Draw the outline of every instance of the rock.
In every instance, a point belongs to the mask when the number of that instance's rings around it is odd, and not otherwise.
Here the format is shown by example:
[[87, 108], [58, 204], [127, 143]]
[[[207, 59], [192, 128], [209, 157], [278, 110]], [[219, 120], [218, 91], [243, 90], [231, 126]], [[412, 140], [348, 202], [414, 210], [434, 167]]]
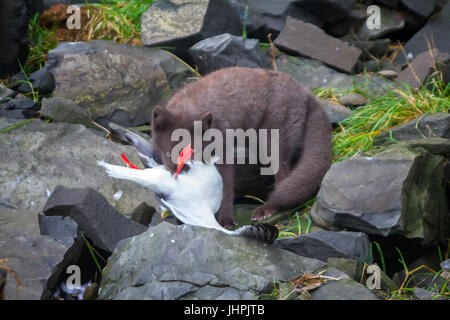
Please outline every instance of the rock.
[[398, 73], [396, 71], [392, 70], [382, 70], [376, 73], [379, 73], [377, 74], [391, 80], [396, 79], [398, 77]]
[[405, 145], [394, 145], [374, 157], [359, 157], [333, 164], [325, 176], [311, 213], [312, 220], [320, 226], [326, 228], [336, 230], [343, 229], [364, 232], [370, 235], [379, 235], [383, 236], [398, 235], [411, 239], [421, 239], [423, 244], [428, 244], [443, 237], [447, 234], [447, 206], [444, 191], [442, 187], [444, 157], [431, 154], [423, 148]]
[[419, 88], [427, 82], [425, 81], [430, 81], [429, 77], [437, 71], [442, 72], [444, 84], [448, 83], [450, 80], [450, 53], [442, 53], [436, 50], [426, 51], [416, 56], [409, 66], [399, 73], [397, 81], [399, 83], [405, 83], [414, 88]]
[[[448, 39], [448, 31], [450, 28], [450, 3], [447, 2], [440, 13], [433, 16], [422, 29], [418, 32], [405, 44], [404, 48], [406, 55], [410, 55], [414, 57], [425, 51], [429, 50], [429, 43], [433, 49], [437, 49], [442, 53], [450, 54], [450, 42]], [[394, 61], [399, 64], [405, 64], [407, 60], [405, 55], [402, 50]]]
[[318, 1], [304, 0], [295, 1], [298, 6], [308, 12], [309, 12], [318, 17], [323, 21], [328, 22], [338, 21], [347, 17], [350, 15], [356, 3], [356, 0], [328, 0]]
[[[255, 299], [262, 293], [267, 293], [272, 290], [274, 281], [287, 281], [297, 278], [304, 272], [311, 273], [326, 267], [325, 263], [318, 260], [302, 257], [260, 242], [240, 237], [230, 236], [220, 231], [187, 225], [177, 226], [165, 223], [161, 223], [138, 236], [119, 242], [104, 271], [102, 281], [99, 288], [99, 299], [167, 299]], [[330, 275], [338, 271], [331, 267], [326, 275]]]
[[362, 285], [350, 279], [342, 279], [338, 281], [332, 281], [328, 282], [326, 286], [321, 286], [312, 292], [312, 296], [313, 300], [350, 300], [354, 299], [359, 300], [378, 300], [378, 298], [374, 295], [366, 288]]
[[344, 95], [339, 98], [339, 102], [343, 105], [350, 107], [356, 107], [365, 105], [367, 102], [367, 98], [364, 96], [360, 94], [356, 93], [349, 93]]
[[12, 100], [8, 102], [0, 104], [0, 117], [3, 117], [11, 119], [16, 119], [31, 118], [35, 116], [36, 112], [40, 110], [40, 105], [34, 101], [30, 99], [26, 98], [17, 98], [19, 99]]
[[[0, 134], [0, 144], [2, 148], [2, 160], [0, 164], [0, 205], [37, 211], [41, 210], [51, 193], [57, 185], [63, 185], [69, 188], [78, 187], [90, 187], [102, 193], [118, 211], [129, 214], [143, 201], [158, 208], [157, 203], [152, 192], [131, 182], [116, 180], [109, 177], [96, 164], [96, 160], [103, 160], [109, 163], [124, 164], [119, 154], [124, 153], [132, 163], [140, 163], [134, 147], [114, 143], [102, 137], [93, 130], [80, 125], [76, 125], [60, 123], [48, 123], [37, 119], [18, 128]], [[123, 190], [123, 195], [119, 201], [113, 200], [113, 196], [118, 190]], [[0, 128], [7, 122], [0, 118]]]
[[62, 186], [57, 186], [50, 197], [42, 210], [46, 216], [58, 216], [69, 217], [76, 222], [80, 230], [85, 236], [91, 240], [93, 245], [111, 253], [118, 241], [144, 232], [148, 228], [128, 218], [113, 208], [103, 196], [92, 188], [77, 188], [69, 189]]
[[338, 70], [349, 73], [351, 72], [362, 52], [361, 50], [355, 47], [351, 47], [346, 43], [336, 38], [329, 36], [322, 30], [316, 26], [305, 22], [288, 17], [285, 26], [279, 36], [275, 39], [274, 44], [283, 50], [318, 60]]
[[29, 44], [30, 40], [28, 27], [29, 21], [36, 13], [41, 11], [42, 7], [42, 0], [35, 0], [31, 1], [27, 0], [11, 1], [2, 0], [2, 4], [0, 10], [4, 11], [9, 10], [9, 15], [2, 14], [2, 19], [0, 22], [0, 46], [1, 50], [0, 55], [0, 80], [19, 71], [24, 64], [27, 58], [29, 50]]
[[182, 56], [185, 51], [195, 43], [203, 39], [223, 33], [227, 33], [238, 35], [242, 33], [243, 27], [238, 15], [227, 0], [195, 0], [188, 2], [181, 0], [159, 0], [152, 3], [150, 7], [141, 17], [141, 38], [144, 46], [161, 46], [172, 47], [177, 55]]
[[450, 281], [450, 259], [448, 259], [446, 260], [440, 264], [440, 265], [442, 272], [440, 276], [447, 281]]
[[450, 271], [450, 259], [448, 259], [444, 261], [440, 264], [441, 269], [444, 271]]
[[382, 39], [370, 40], [350, 40], [349, 43], [357, 47], [363, 51], [361, 58], [365, 60], [369, 59], [373, 57], [380, 58], [387, 53], [391, 44], [391, 40], [387, 38]]
[[39, 235], [39, 230], [36, 214], [23, 210], [8, 210], [0, 209], [0, 257], [8, 259], [8, 266], [15, 271], [22, 285], [22, 289], [19, 292], [18, 285], [13, 276], [9, 277], [5, 287], [5, 298], [8, 300], [36, 300], [40, 299], [47, 285], [48, 280], [56, 266], [61, 263], [67, 248], [62, 244], [54, 240], [44, 236]]
[[426, 114], [389, 130], [383, 132], [377, 136], [373, 144], [377, 146], [384, 144], [389, 144], [394, 143], [397, 141], [405, 141], [417, 139], [439, 138], [446, 139], [450, 139], [450, 114], [442, 112], [438, 112], [436, 113]]
[[387, 9], [383, 7], [380, 7], [381, 19], [380, 27], [378, 30], [377, 28], [369, 29], [366, 22], [362, 24], [360, 29], [358, 32], [358, 38], [362, 40], [370, 40], [379, 39], [385, 37], [394, 32], [403, 29], [405, 26], [405, 22], [406, 18], [404, 14]]
[[344, 120], [350, 116], [351, 114], [350, 110], [340, 104], [327, 100], [320, 98], [316, 98], [320, 103], [326, 112], [331, 124], [336, 124]]
[[414, 297], [419, 300], [448, 300], [447, 298], [441, 295], [440, 294], [439, 292], [431, 291], [419, 287], [415, 287], [414, 290]]
[[32, 73], [28, 78], [28, 82], [21, 84], [15, 91], [22, 93], [27, 93], [38, 92], [41, 94], [49, 94], [54, 90], [55, 86], [55, 81], [53, 76], [45, 67]]
[[326, 262], [329, 257], [343, 258], [350, 258], [361, 262], [365, 262], [369, 256], [369, 239], [364, 233], [356, 232], [348, 232], [344, 231], [340, 232], [324, 231], [318, 231], [292, 238], [278, 239], [274, 242], [274, 246], [290, 251], [302, 256], [321, 260]]
[[363, 269], [363, 262], [348, 258], [331, 257], [326, 260], [327, 265], [328, 265], [341, 271], [348, 275], [350, 278], [356, 281], [361, 281], [361, 276]]
[[187, 81], [188, 76], [193, 76], [182, 63], [171, 55], [161, 50], [120, 44], [101, 40], [97, 40], [89, 42], [67, 42], [59, 43], [58, 47], [48, 53], [46, 66], [55, 79], [56, 85], [53, 96], [70, 100], [76, 103], [80, 108], [85, 109], [91, 118], [95, 119], [100, 117], [110, 119], [123, 126], [136, 126], [148, 123], [151, 116], [152, 107], [169, 99], [172, 93], [168, 78], [176, 76], [176, 74], [166, 74], [165, 68], [175, 71]]
[[310, 59], [300, 58], [284, 55], [276, 58], [276, 63], [278, 71], [284, 72], [288, 74], [308, 89], [313, 90], [319, 88], [344, 90], [353, 88], [353, 78], [349, 75], [338, 72], [324, 65], [322, 62]]
[[0, 104], [9, 101], [13, 98], [14, 98], [17, 93], [14, 91], [6, 87], [0, 85]]
[[313, 14], [307, 11], [307, 8], [303, 9], [298, 6], [299, 1], [293, 0], [279, 0], [275, 1], [265, 0], [228, 0], [237, 13], [242, 23], [245, 27], [245, 31], [248, 37], [252, 38], [256, 38], [263, 42], [268, 42], [267, 34], [272, 34], [272, 40], [280, 33], [285, 24], [286, 19], [288, 16], [323, 27], [325, 21], [332, 19], [336, 13], [341, 15], [342, 11], [336, 10], [325, 19], [321, 19]]
[[200, 73], [204, 74], [227, 67], [238, 66], [258, 68], [272, 68], [272, 63], [262, 50], [257, 39], [250, 39], [229, 34], [223, 34], [205, 39], [197, 43], [189, 49], [189, 53], [195, 64], [198, 66]]
[[412, 0], [400, 0], [401, 3], [407, 8], [416, 14], [423, 18], [428, 18], [433, 12], [435, 8], [435, 2], [431, 0], [432, 1]]
[[[428, 272], [423, 268], [418, 268], [422, 266], [426, 266], [434, 270], [438, 271], [440, 267], [441, 258], [436, 248], [431, 247], [421, 254], [418, 258], [411, 262], [406, 261], [407, 265], [406, 267], [410, 273], [408, 277], [408, 287], [432, 288], [434, 287], [438, 288], [442, 288], [445, 282], [444, 279], [432, 273]], [[406, 277], [405, 268], [403, 267], [401, 271], [395, 273], [392, 278], [399, 285], [401, 285]], [[414, 273], [410, 271], [417, 269]]]
[[60, 122], [79, 124], [82, 124], [89, 127], [89, 126], [93, 127], [94, 126], [91, 122], [92, 120], [91, 116], [87, 110], [81, 107], [73, 101], [60, 97], [53, 97], [51, 98], [43, 98], [42, 101], [41, 113], [43, 117], [49, 118], [55, 121]]
[[39, 213], [38, 218], [40, 234], [51, 238], [60, 242], [67, 247], [70, 247], [78, 236], [78, 225], [74, 220], [69, 217], [55, 216], [48, 216]]
[[157, 210], [153, 207], [149, 206], [146, 202], [142, 202], [138, 207], [137, 206], [133, 212], [132, 211], [131, 218], [132, 220], [145, 226], [148, 226], [152, 221], [152, 219], [156, 211]]

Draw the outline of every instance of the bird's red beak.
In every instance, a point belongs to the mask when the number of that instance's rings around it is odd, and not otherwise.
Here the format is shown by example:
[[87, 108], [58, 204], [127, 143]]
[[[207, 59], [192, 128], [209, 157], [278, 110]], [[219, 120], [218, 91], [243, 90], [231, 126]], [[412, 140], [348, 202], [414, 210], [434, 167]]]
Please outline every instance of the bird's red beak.
[[175, 172], [174, 178], [176, 178], [179, 173], [186, 162], [186, 161], [190, 159], [190, 158], [194, 152], [194, 150], [188, 144], [180, 153], [178, 159], [178, 165], [176, 173]]
[[123, 160], [129, 167], [133, 169], [137, 169], [142, 170], [142, 169], [132, 164], [126, 157], [122, 152], [121, 156]]

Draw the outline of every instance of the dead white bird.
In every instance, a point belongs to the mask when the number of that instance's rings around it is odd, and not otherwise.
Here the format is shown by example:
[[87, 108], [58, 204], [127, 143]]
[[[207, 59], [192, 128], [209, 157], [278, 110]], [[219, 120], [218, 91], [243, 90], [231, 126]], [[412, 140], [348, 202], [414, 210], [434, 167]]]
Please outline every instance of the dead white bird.
[[[242, 227], [234, 231], [226, 229], [217, 222], [214, 214], [219, 210], [222, 200], [222, 178], [214, 164], [219, 158], [212, 159], [211, 163], [194, 162], [189, 159], [193, 151], [188, 147], [184, 149], [180, 155], [177, 174], [172, 174], [164, 165], [157, 163], [153, 157], [153, 148], [146, 140], [134, 133], [118, 126], [109, 124], [113, 129], [121, 132], [131, 145], [136, 147], [141, 161], [146, 168], [138, 171], [135, 166], [128, 162], [130, 167], [119, 166], [98, 161], [97, 164], [104, 167], [108, 175], [115, 178], [132, 181], [146, 187], [157, 195], [162, 205], [167, 208], [183, 223], [219, 230], [228, 234], [245, 236], [271, 243], [278, 237], [278, 228], [265, 223], [254, 224]], [[178, 174], [183, 165], [187, 165], [189, 169]]]

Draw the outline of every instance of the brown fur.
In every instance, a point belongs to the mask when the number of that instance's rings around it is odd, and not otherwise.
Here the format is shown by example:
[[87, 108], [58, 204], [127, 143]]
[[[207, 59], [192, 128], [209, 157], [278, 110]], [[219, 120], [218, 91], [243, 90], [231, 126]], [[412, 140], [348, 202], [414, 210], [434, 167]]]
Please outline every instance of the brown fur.
[[[266, 204], [257, 208], [252, 218], [259, 220], [270, 216], [280, 210], [291, 208], [312, 198], [317, 191], [323, 178], [331, 163], [331, 126], [326, 114], [310, 92], [286, 74], [269, 70], [234, 67], [216, 71], [181, 89], [172, 97], [165, 108], [158, 106], [154, 109], [152, 122], [155, 151], [159, 153], [164, 163], [171, 171], [175, 171], [175, 166], [167, 155], [178, 142], [171, 142], [170, 137], [173, 129], [184, 128], [193, 132], [193, 120], [202, 120], [204, 131], [210, 127], [219, 129], [225, 134], [225, 129], [279, 129], [280, 139], [279, 155], [280, 165], [278, 173], [274, 176], [275, 188], [270, 194]], [[224, 226], [230, 228], [235, 222], [233, 215], [233, 197], [249, 194], [257, 190], [264, 191], [269, 182], [266, 176], [259, 175], [258, 166], [252, 165], [217, 165], [224, 184], [222, 204], [219, 213], [219, 222]]]

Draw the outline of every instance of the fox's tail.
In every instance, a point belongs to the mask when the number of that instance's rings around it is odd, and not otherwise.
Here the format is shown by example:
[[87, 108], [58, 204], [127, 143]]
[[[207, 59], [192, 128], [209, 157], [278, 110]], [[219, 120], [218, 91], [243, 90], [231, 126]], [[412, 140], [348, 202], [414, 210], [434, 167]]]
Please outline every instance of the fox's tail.
[[318, 190], [324, 176], [331, 164], [332, 159], [331, 126], [327, 115], [315, 98], [311, 95], [307, 103], [308, 115], [305, 124], [302, 149], [300, 158], [295, 166], [288, 176], [279, 182], [275, 189], [269, 197], [268, 204], [278, 209], [288, 209], [305, 202], [312, 198]]

